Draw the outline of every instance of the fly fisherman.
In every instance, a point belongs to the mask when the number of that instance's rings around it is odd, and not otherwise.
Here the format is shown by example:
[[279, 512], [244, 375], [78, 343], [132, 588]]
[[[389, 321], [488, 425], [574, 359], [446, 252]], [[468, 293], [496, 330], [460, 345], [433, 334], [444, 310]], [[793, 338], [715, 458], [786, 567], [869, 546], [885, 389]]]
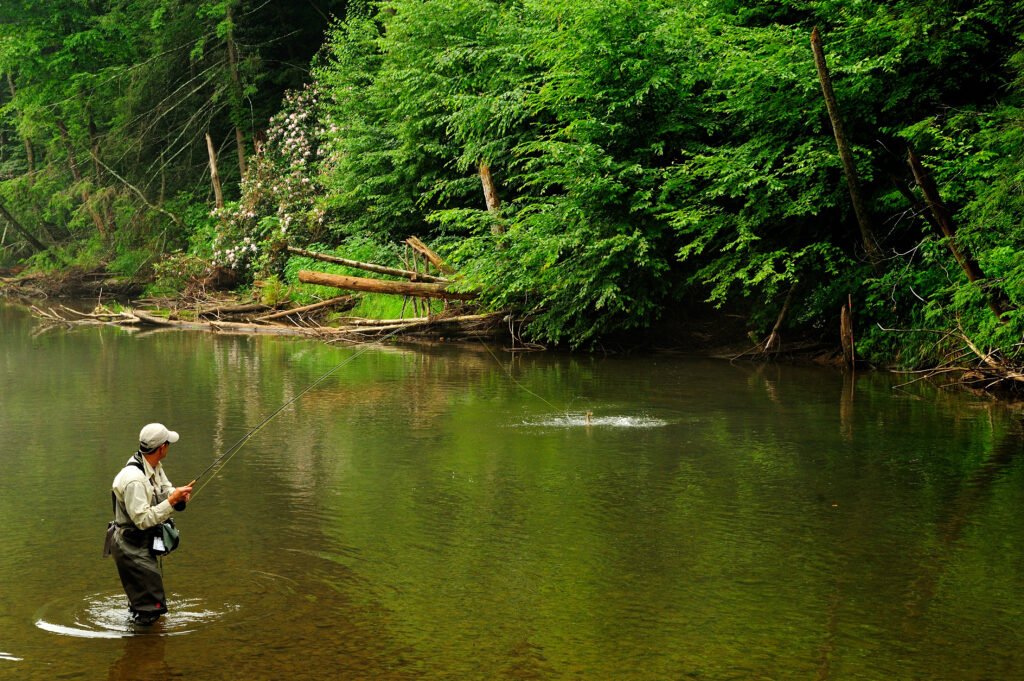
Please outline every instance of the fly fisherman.
[[154, 539], [161, 523], [169, 518], [173, 511], [183, 511], [191, 494], [192, 486], [174, 488], [165, 474], [161, 461], [166, 457], [170, 444], [178, 442], [179, 434], [158, 423], [151, 423], [142, 428], [139, 438], [139, 448], [113, 480], [112, 489], [114, 521], [108, 532], [108, 550], [113, 555], [122, 584], [130, 603], [130, 615], [137, 624], [151, 624], [167, 611], [161, 569], [154, 551], [163, 552], [162, 540], [157, 540], [154, 550]]

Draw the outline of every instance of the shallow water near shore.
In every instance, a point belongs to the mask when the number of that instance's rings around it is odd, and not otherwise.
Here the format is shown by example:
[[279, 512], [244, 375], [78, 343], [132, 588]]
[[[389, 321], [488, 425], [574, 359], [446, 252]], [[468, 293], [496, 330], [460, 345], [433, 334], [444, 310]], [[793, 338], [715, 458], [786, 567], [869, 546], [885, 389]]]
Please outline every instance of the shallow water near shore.
[[476, 347], [373, 346], [279, 414], [199, 488], [187, 511], [176, 515], [181, 547], [162, 561], [171, 613], [151, 628], [131, 625], [113, 562], [100, 554], [110, 507], [109, 482], [133, 451], [140, 426], [160, 420], [182, 435], [164, 463], [172, 482], [191, 479], [265, 417], [357, 349], [300, 340], [182, 332], [130, 333], [109, 326], [42, 331], [19, 308], [0, 308], [0, 679], [501, 679], [670, 681], [680, 679], [1011, 679], [1024, 675], [1024, 450], [1018, 418], [997, 405], [916, 385], [896, 392], [892, 376], [673, 357], [599, 358], [540, 353], [517, 357]]

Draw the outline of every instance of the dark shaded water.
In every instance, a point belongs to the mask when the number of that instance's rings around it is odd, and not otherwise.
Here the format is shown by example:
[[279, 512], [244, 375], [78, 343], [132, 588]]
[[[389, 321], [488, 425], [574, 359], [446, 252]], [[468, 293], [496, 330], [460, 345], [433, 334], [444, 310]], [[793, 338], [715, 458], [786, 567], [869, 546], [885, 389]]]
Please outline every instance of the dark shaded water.
[[177, 518], [182, 547], [163, 562], [172, 614], [150, 631], [135, 631], [124, 622], [125, 603], [112, 561], [100, 557], [111, 479], [133, 450], [140, 425], [158, 419], [182, 434], [165, 463], [173, 482], [185, 482], [278, 406], [355, 350], [302, 341], [168, 332], [147, 335], [96, 327], [40, 334], [20, 311], [0, 305], [0, 679], [582, 679], [589, 680], [764, 679], [1011, 679], [1024, 677], [1024, 460], [1019, 426], [1000, 408], [936, 391], [892, 392], [892, 378], [868, 374], [855, 381], [830, 371], [673, 358], [595, 359], [539, 354], [500, 364], [482, 349], [370, 349], [286, 410], [247, 444]]

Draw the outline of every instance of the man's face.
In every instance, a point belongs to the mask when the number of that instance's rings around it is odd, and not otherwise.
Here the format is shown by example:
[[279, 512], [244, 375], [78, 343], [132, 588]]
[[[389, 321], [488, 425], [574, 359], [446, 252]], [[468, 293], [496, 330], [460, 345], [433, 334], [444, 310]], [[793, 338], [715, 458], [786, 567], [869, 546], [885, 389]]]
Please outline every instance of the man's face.
[[169, 443], [166, 442], [154, 451], [156, 463], [158, 463], [164, 459], [166, 455], [169, 448]]

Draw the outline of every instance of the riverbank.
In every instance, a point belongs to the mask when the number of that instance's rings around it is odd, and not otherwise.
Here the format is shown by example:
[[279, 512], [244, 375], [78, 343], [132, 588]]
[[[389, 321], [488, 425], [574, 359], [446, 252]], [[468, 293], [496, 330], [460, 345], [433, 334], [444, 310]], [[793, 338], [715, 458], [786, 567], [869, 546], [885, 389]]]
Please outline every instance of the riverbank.
[[[69, 272], [65, 271], [0, 278], [0, 296], [20, 303], [45, 325], [114, 324], [124, 326], [204, 330], [217, 333], [295, 335], [335, 342], [374, 342], [383, 337], [415, 343], [451, 343], [485, 341], [501, 344], [513, 350], [528, 351], [556, 349], [524, 341], [521, 335], [523, 320], [514, 320], [504, 313], [475, 313], [471, 307], [453, 308], [445, 314], [395, 319], [372, 319], [339, 316], [354, 306], [355, 295], [341, 296], [310, 305], [296, 306], [285, 300], [265, 304], [237, 291], [216, 290], [197, 294], [195, 285], [175, 295], [135, 298], [150, 282], [114, 277], [104, 272]], [[749, 332], [749, 317], [700, 304], [674, 318], [637, 332], [607, 337], [590, 351], [599, 355], [688, 355], [733, 361], [776, 362], [844, 368], [844, 358], [839, 343], [800, 334], [783, 335], [769, 353]], [[858, 366], [863, 369], [876, 368], [862, 361]]]
[[[102, 270], [88, 271], [73, 268], [48, 272], [19, 272], [13, 277], [0, 277], [0, 296], [20, 302], [46, 324], [112, 324], [206, 330], [227, 333], [265, 333], [299, 335], [328, 339], [373, 340], [384, 333], [411, 340], [451, 342], [481, 340], [504, 343], [521, 350], [545, 350], [549, 347], [524, 341], [521, 332], [525, 320], [512, 318], [508, 313], [479, 311], [470, 302], [448, 307], [442, 314], [390, 319], [374, 319], [341, 316], [353, 308], [360, 294], [337, 296], [306, 305], [295, 304], [286, 298], [261, 301], [250, 292], [224, 289], [236, 281], [231, 277], [205, 277], [188, 282], [182, 291], [167, 295], [138, 297], [153, 283], [151, 279], [119, 277]], [[799, 334], [783, 338], [767, 353], [750, 334], [748, 316], [720, 311], [706, 305], [699, 305], [664, 322], [639, 331], [607, 336], [591, 350], [597, 354], [667, 353], [686, 354], [732, 360], [782, 361], [840, 366], [843, 360], [839, 344]]]
[[[12, 277], [0, 277], [0, 297], [20, 303], [44, 325], [76, 325], [109, 324], [139, 328], [201, 330], [223, 334], [264, 334], [301, 336], [329, 342], [362, 343], [387, 340], [414, 343], [460, 343], [485, 341], [516, 351], [556, 350], [523, 339], [524, 320], [504, 311], [482, 311], [465, 302], [447, 307], [441, 313], [411, 316], [398, 318], [368, 318], [349, 314], [361, 294], [345, 294], [300, 305], [284, 298], [261, 302], [250, 292], [222, 289], [235, 281], [230, 277], [207, 277], [174, 294], [137, 298], [152, 282], [137, 278], [116, 277], [105, 271], [84, 271], [74, 268], [46, 273], [21, 271]], [[850, 366], [837, 335], [832, 338], [793, 331], [780, 334], [771, 343], [750, 333], [750, 316], [695, 304], [672, 318], [636, 332], [618, 334], [601, 339], [589, 352], [604, 355], [686, 355], [733, 361], [821, 366], [847, 371]], [[895, 365], [881, 366], [855, 359], [857, 371], [889, 370], [907, 378], [906, 386], [925, 380], [941, 388], [961, 389], [983, 397], [1016, 404], [1024, 397], [1024, 374], [971, 346], [975, 360], [908, 369]]]

